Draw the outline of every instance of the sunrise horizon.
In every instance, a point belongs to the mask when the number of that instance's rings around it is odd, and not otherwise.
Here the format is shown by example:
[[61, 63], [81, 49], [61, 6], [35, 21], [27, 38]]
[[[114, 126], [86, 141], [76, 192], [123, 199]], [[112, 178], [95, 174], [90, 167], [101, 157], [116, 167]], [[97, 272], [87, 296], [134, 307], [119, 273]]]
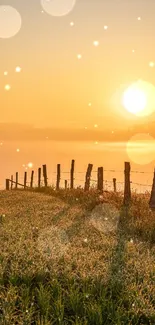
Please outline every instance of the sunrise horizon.
[[[140, 0], [129, 2], [118, 1], [114, 3], [107, 1], [66, 0], [66, 2], [60, 1], [35, 0], [31, 5], [14, 0], [8, 5], [6, 0], [0, 6], [0, 46], [1, 50], [0, 71], [1, 76], [0, 91], [1, 116], [0, 121], [0, 151], [2, 160], [0, 184], [4, 183], [5, 177], [17, 170], [22, 174], [27, 163], [32, 161], [32, 168], [37, 168], [41, 160], [48, 163], [52, 166], [52, 162], [63, 161], [67, 166], [71, 159], [79, 157], [80, 167], [85, 166], [89, 159], [95, 164], [113, 167], [113, 161], [120, 169], [124, 161], [129, 161], [137, 168], [150, 171], [154, 162], [153, 149], [155, 134], [155, 79], [154, 75], [155, 63], [155, 51], [151, 44], [154, 36], [154, 17], [155, 3], [151, 0], [142, 4]], [[138, 161], [135, 150], [138, 150], [139, 157]], [[145, 142], [149, 145], [146, 151]], [[145, 159], [145, 153], [149, 158]]]

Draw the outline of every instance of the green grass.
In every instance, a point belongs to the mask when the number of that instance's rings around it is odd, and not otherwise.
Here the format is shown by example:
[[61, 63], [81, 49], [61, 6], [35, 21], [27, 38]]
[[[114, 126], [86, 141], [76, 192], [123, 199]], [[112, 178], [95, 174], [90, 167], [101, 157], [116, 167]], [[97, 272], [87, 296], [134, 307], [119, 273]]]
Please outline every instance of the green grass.
[[[148, 209], [149, 194], [141, 195], [132, 193], [132, 202], [128, 209], [122, 206], [123, 200], [122, 193], [104, 193], [103, 198], [99, 198], [99, 193], [92, 188], [89, 193], [84, 193], [82, 189], [55, 191], [51, 186], [46, 189], [42, 188], [32, 190], [0, 191], [0, 245], [1, 249], [0, 256], [0, 324], [10, 325], [20, 324], [25, 325], [34, 324], [38, 325], [59, 324], [93, 325], [108, 324], [114, 324], [155, 325], [155, 213]], [[117, 231], [107, 233], [103, 232], [89, 222], [92, 211], [101, 201], [107, 203], [110, 210], [111, 204], [118, 211], [120, 216]], [[41, 242], [49, 237], [55, 253], [51, 255], [51, 248], [49, 248], [49, 254], [41, 249]], [[66, 242], [61, 240], [61, 245], [56, 240], [57, 233], [64, 231], [67, 237]], [[48, 230], [54, 235], [50, 238]]]

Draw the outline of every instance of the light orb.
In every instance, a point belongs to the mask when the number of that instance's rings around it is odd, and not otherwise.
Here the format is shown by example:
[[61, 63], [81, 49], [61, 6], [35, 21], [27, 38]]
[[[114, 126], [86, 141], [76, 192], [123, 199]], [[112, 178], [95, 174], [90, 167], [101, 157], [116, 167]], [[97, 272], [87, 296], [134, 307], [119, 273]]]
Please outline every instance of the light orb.
[[1, 5], [0, 8], [0, 38], [6, 39], [4, 38], [10, 38], [16, 35], [20, 30], [22, 22], [21, 17], [18, 11], [14, 8], [8, 5]]
[[41, 0], [41, 4], [43, 8], [43, 10], [47, 13], [52, 16], [56, 16], [59, 17], [64, 16], [70, 13], [73, 9], [76, 3], [76, 0], [45, 0]]

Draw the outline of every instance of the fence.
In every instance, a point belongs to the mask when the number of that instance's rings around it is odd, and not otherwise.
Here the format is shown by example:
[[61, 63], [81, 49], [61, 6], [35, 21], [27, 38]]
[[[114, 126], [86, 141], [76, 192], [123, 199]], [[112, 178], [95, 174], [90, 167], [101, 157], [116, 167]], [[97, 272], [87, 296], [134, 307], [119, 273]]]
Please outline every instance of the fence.
[[[138, 172], [139, 171], [131, 171], [130, 163], [125, 161], [124, 166], [124, 182], [117, 182], [116, 178], [113, 178], [111, 182], [113, 183], [113, 191], [116, 192], [117, 190], [117, 183], [122, 183], [124, 186], [124, 200], [123, 198], [124, 205], [128, 205], [131, 200], [131, 185], [132, 181], [130, 181], [131, 172], [138, 173]], [[13, 189], [13, 184], [15, 184], [15, 189], [17, 189], [18, 185], [23, 187], [24, 189], [29, 188], [33, 188], [34, 174], [34, 170], [32, 170], [31, 175], [30, 185], [28, 187], [27, 182], [27, 172], [24, 172], [24, 184], [19, 183], [18, 180], [18, 172], [16, 172], [15, 182], [13, 179], [13, 175], [11, 175], [11, 179], [6, 179], [6, 190]], [[104, 187], [104, 182], [105, 184], [104, 175], [104, 168], [102, 167], [98, 167], [97, 171], [95, 171], [97, 174], [97, 180], [92, 180], [97, 183], [97, 190], [101, 193], [105, 192]], [[75, 188], [74, 183], [75, 180], [74, 175], [75, 160], [71, 160], [71, 167], [70, 172], [61, 172], [64, 173], [70, 173], [70, 186], [68, 186], [68, 179], [64, 179], [64, 183], [65, 189], [69, 188], [71, 189]], [[89, 191], [90, 187], [91, 176], [93, 167], [93, 164], [88, 164], [88, 165], [85, 177], [84, 188], [84, 192]], [[148, 186], [152, 187], [151, 192], [150, 198], [149, 205], [151, 209], [155, 209], [155, 172], [154, 170], [153, 184]], [[57, 169], [56, 186], [56, 190], [60, 190], [61, 170], [61, 165], [57, 163]], [[48, 186], [47, 167], [45, 163], [42, 167], [43, 175], [43, 182], [45, 187], [49, 187]], [[37, 172], [38, 180], [37, 185], [40, 189], [41, 185], [41, 168], [38, 168], [38, 174]], [[137, 184], [140, 185], [145, 185], [143, 184]], [[115, 171], [113, 170], [108, 170], [111, 171]], [[143, 172], [139, 172], [140, 173], [145, 173]], [[11, 183], [11, 188], [10, 186]]]

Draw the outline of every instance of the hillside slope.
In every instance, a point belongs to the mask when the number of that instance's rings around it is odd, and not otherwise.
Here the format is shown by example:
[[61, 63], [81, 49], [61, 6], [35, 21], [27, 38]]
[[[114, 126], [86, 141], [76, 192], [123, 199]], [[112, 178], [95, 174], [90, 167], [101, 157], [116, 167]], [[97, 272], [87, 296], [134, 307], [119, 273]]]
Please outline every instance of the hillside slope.
[[27, 276], [29, 277], [41, 271], [45, 274], [52, 272], [58, 275], [64, 273], [73, 278], [100, 278], [105, 285], [120, 286], [124, 288], [125, 298], [127, 294], [133, 302], [132, 309], [139, 310], [148, 315], [155, 317], [155, 245], [150, 246], [149, 240], [147, 240], [149, 228], [155, 227], [155, 221], [154, 214], [147, 209], [147, 203], [143, 200], [135, 199], [128, 216], [118, 208], [118, 202], [114, 205], [114, 198], [107, 197], [106, 203], [101, 204], [89, 211], [83, 207], [78, 198], [74, 204], [67, 203], [60, 198], [45, 194], [26, 191], [0, 191], [0, 215], [5, 215], [1, 217], [0, 230], [0, 245], [1, 249], [0, 258], [1, 262], [0, 267], [0, 274], [1, 282], [18, 274], [19, 277]]

